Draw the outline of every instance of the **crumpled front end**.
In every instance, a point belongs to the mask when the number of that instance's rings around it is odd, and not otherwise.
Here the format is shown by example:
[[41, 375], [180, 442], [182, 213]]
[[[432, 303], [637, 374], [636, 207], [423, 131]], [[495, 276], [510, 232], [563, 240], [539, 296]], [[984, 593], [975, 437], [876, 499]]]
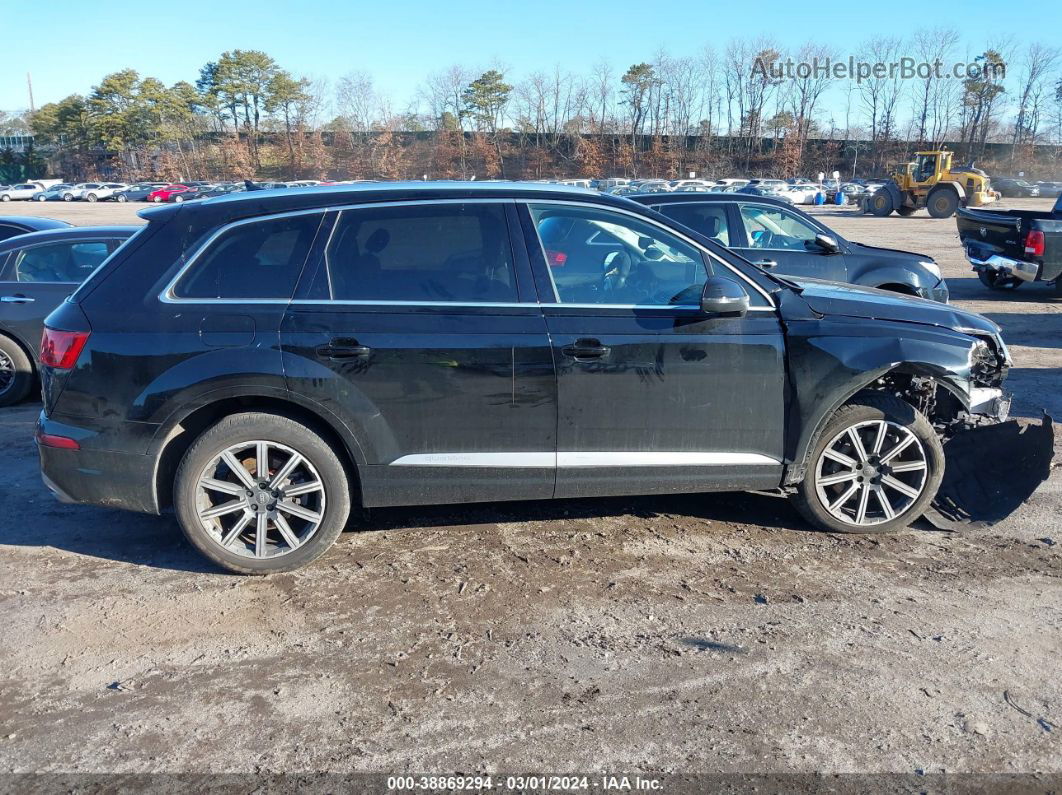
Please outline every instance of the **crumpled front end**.
[[1045, 413], [1039, 424], [1009, 420], [1010, 397], [1002, 388], [1011, 362], [1009, 353], [1000, 336], [984, 337], [978, 336], [978, 342], [971, 351], [969, 406], [956, 414], [952, 422], [943, 428], [945, 462], [945, 474], [934, 503], [925, 516], [936, 527], [947, 530], [969, 525], [990, 525], [1005, 519], [1026, 502], [1050, 474], [1054, 451], [1054, 432], [1052, 418]]

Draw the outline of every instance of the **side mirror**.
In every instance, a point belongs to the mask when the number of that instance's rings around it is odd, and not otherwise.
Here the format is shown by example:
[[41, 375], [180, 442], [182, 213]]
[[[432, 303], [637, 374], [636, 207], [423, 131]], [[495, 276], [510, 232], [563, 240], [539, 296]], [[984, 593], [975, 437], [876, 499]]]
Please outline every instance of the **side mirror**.
[[814, 240], [816, 245], [826, 254], [836, 254], [840, 253], [840, 247], [836, 240], [831, 236], [819, 233]]
[[701, 312], [706, 315], [718, 317], [743, 317], [749, 309], [749, 298], [742, 286], [732, 279], [721, 276], [710, 276], [705, 284], [701, 296], [700, 304]]

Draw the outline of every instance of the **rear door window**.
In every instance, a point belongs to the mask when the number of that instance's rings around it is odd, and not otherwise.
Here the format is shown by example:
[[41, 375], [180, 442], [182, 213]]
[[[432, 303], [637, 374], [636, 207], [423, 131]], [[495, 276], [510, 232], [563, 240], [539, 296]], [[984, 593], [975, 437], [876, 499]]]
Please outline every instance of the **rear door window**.
[[0, 241], [8, 239], [17, 235], [24, 234], [25, 230], [17, 227], [4, 224], [0, 224]]
[[725, 247], [730, 245], [730, 236], [725, 203], [709, 203], [671, 203], [663, 205], [659, 208], [660, 212], [681, 224], [711, 239], [715, 242]]
[[342, 212], [325, 253], [324, 272], [327, 283], [320, 291], [334, 300], [363, 301], [409, 301], [455, 303], [506, 303], [518, 301], [512, 252], [502, 203], [439, 203], [360, 208]]
[[80, 283], [92, 273], [108, 256], [112, 247], [107, 239], [77, 242], [65, 242], [42, 245], [21, 250], [16, 256], [15, 265], [15, 272], [18, 282]]
[[235, 225], [223, 231], [193, 262], [185, 276], [179, 280], [173, 291], [174, 297], [190, 299], [290, 299], [321, 222], [324, 213], [314, 213], [263, 219]]

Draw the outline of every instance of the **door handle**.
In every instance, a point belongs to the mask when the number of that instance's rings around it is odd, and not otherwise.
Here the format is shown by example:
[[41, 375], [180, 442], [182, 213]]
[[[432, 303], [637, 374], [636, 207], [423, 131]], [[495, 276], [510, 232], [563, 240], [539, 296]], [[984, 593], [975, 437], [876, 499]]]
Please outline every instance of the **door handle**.
[[5, 303], [22, 304], [33, 303], [36, 299], [20, 294], [10, 295], [0, 296], [0, 302]]
[[316, 353], [321, 357], [335, 360], [344, 359], [360, 358], [369, 356], [371, 352], [371, 348], [358, 344], [356, 340], [333, 340], [327, 344], [316, 347]]
[[609, 355], [610, 348], [601, 344], [597, 339], [579, 339], [574, 344], [563, 347], [562, 352], [567, 356], [577, 360], [603, 358]]
[[778, 266], [777, 261], [773, 260], [762, 260], [754, 263], [755, 265], [764, 269], [772, 269]]

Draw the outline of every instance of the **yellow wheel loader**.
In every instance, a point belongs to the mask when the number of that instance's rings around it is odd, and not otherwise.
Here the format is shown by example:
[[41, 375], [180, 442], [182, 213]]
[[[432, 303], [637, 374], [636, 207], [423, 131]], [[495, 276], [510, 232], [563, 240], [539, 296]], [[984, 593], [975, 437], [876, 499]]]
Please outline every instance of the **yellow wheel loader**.
[[881, 217], [887, 216], [894, 211], [901, 216], [908, 216], [925, 207], [931, 216], [938, 218], [952, 217], [958, 207], [979, 207], [998, 200], [1001, 194], [991, 189], [990, 180], [985, 172], [971, 166], [952, 169], [952, 152], [945, 150], [916, 152], [916, 160], [899, 166], [886, 185], [864, 200], [863, 211]]

